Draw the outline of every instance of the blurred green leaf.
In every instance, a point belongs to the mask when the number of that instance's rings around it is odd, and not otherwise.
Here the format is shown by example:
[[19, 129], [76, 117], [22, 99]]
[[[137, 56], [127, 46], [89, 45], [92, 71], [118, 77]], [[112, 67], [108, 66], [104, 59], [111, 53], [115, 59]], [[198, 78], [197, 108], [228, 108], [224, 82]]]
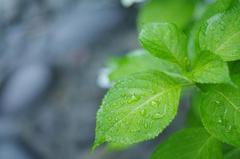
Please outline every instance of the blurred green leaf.
[[116, 81], [120, 79], [128, 76], [134, 73], [141, 72], [149, 70], [156, 70], [169, 74], [171, 74], [171, 76], [181, 76], [181, 72], [177, 66], [153, 56], [143, 50], [136, 50], [127, 54], [126, 56], [119, 58], [112, 59], [108, 64], [108, 69], [109, 67], [110, 71], [109, 77], [111, 81]]
[[152, 156], [151, 159], [221, 159], [223, 158], [221, 150], [221, 145], [216, 139], [211, 136], [202, 128], [188, 128], [190, 129], [185, 129], [178, 132], [172, 135], [157, 147]]
[[138, 19], [138, 25], [140, 29], [143, 26], [148, 23], [159, 22], [168, 22], [176, 24], [179, 28], [183, 29], [188, 25], [192, 18], [193, 13], [197, 0], [151, 0], [146, 2], [146, 3], [140, 11]]
[[187, 120], [186, 123], [187, 127], [198, 127], [202, 126], [202, 124], [200, 116], [200, 106], [201, 100], [200, 95], [200, 91], [196, 90], [195, 89], [192, 93], [191, 98], [191, 102], [190, 109], [187, 116]]
[[231, 151], [224, 156], [224, 159], [240, 159], [240, 149], [235, 149]]

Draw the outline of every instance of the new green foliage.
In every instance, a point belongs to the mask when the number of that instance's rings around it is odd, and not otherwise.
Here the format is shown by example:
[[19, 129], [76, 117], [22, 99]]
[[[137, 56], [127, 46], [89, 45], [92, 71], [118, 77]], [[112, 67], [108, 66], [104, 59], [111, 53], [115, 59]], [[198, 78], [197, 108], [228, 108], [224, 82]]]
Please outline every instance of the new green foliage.
[[179, 76], [181, 75], [181, 71], [177, 66], [170, 63], [166, 61], [158, 59], [158, 58], [153, 56], [147, 52], [143, 50], [136, 50], [129, 53], [124, 57], [118, 58], [113, 59], [109, 62], [108, 67], [110, 71], [109, 77], [111, 81], [115, 81], [122, 78], [130, 75], [134, 73], [146, 71], [151, 70], [157, 70], [163, 72], [167, 74], [171, 74], [173, 76]]
[[179, 66], [184, 68], [187, 67], [188, 63], [187, 54], [187, 38], [174, 24], [168, 23], [152, 23], [144, 26], [139, 36], [140, 41], [143, 47], [155, 56], [179, 65]]
[[[168, 1], [164, 0], [157, 1], [153, 0], [146, 3], [140, 14], [141, 24], [146, 23], [146, 25], [141, 25], [141, 30], [139, 34], [139, 39], [142, 46], [145, 50], [138, 50], [114, 61], [110, 65], [110, 72], [109, 77], [113, 85], [104, 98], [97, 114], [96, 132], [94, 148], [104, 143], [108, 143], [110, 147], [119, 148], [126, 147], [147, 140], [155, 138], [169, 125], [176, 115], [182, 89], [189, 86], [193, 93], [191, 102], [192, 104], [188, 118], [188, 127], [195, 127], [199, 126], [204, 128], [197, 128], [185, 129], [174, 134], [160, 144], [152, 156], [152, 159], [222, 159], [224, 154], [224, 159], [234, 159], [239, 157], [239, 149], [230, 151], [232, 147], [227, 151], [221, 149], [221, 144], [225, 142], [224, 147], [228, 144], [240, 148], [240, 112], [240, 4], [238, 0], [220, 0], [205, 7], [205, 11], [202, 16], [198, 18], [194, 24], [193, 30], [188, 30], [191, 34], [185, 35], [182, 29], [188, 23], [192, 16], [192, 11], [188, 10], [178, 11], [179, 7], [183, 9], [185, 3], [187, 8], [195, 3], [190, 3], [186, 5], [185, 0], [172, 0]], [[177, 8], [178, 15], [172, 10], [166, 11], [168, 5], [175, 9], [173, 4], [177, 4]], [[181, 21], [176, 20], [179, 15], [186, 14]], [[170, 16], [170, 11], [173, 13], [170, 17], [164, 16], [165, 12]], [[163, 13], [157, 17], [150, 17], [158, 13]], [[163, 5], [160, 10], [157, 9], [159, 4]], [[153, 8], [152, 12], [149, 8]], [[191, 58], [187, 57], [191, 54]]]
[[197, 57], [194, 62], [192, 70], [190, 74], [193, 80], [194, 81], [200, 83], [230, 83], [231, 79], [230, 79], [228, 67], [227, 63], [223, 61], [220, 57], [212, 53], [207, 51], [202, 51], [204, 52], [199, 53]]

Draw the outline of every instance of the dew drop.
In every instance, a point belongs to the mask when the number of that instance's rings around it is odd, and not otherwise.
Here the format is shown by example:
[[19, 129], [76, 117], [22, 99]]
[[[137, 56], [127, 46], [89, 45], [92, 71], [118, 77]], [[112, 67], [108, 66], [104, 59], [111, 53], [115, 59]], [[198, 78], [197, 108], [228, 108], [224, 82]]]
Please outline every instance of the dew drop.
[[218, 123], [222, 123], [222, 120], [220, 119], [219, 118]]
[[220, 101], [215, 101], [216, 104], [220, 104]]
[[109, 116], [106, 118], [110, 121], [112, 121], [114, 119], [110, 116]]
[[156, 114], [152, 117], [155, 119], [159, 119], [163, 117], [163, 115], [159, 113]]
[[127, 103], [130, 104], [139, 100], [141, 98], [139, 97], [134, 94], [132, 95], [131, 95], [130, 99], [127, 100]]
[[153, 106], [157, 106], [157, 103], [154, 101], [152, 101], [151, 104]]
[[146, 116], [146, 110], [144, 109], [143, 108], [140, 112], [140, 113], [142, 116]]
[[147, 123], [144, 123], [144, 127], [146, 130], [149, 126]]
[[230, 132], [232, 130], [232, 126], [230, 124], [227, 128], [227, 132]]
[[136, 131], [134, 129], [130, 129], [130, 133], [134, 133]]

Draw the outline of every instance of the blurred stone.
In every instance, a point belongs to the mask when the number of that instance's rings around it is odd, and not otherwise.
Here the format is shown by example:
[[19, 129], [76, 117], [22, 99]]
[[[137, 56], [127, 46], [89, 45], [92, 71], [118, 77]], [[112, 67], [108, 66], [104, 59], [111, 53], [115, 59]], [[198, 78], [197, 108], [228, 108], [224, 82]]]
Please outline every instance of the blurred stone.
[[3, 142], [5, 143], [0, 143], [0, 158], [3, 159], [33, 159], [21, 146], [16, 143], [12, 142], [5, 142], [7, 143]]
[[[103, 90], [97, 86], [96, 81], [98, 71], [104, 64], [109, 56], [123, 54], [132, 49], [137, 47], [136, 32], [133, 18], [130, 23], [128, 17], [134, 17], [135, 9], [129, 14], [120, 4], [120, 0], [77, 0], [10, 0], [17, 1], [22, 4], [17, 6], [17, 13], [12, 15], [14, 22], [10, 23], [5, 19], [0, 19], [0, 25], [6, 25], [5, 29], [0, 39], [0, 78], [1, 86], [0, 107], [3, 112], [0, 116], [0, 146], [2, 140], [7, 143], [14, 140], [19, 137], [24, 144], [22, 145], [11, 143], [8, 149], [14, 149], [23, 152], [27, 147], [35, 152], [45, 159], [92, 159], [89, 151], [94, 140], [96, 112], [103, 96]], [[140, 145], [136, 148], [124, 152], [103, 154], [101, 150], [94, 154], [94, 159], [113, 158], [120, 159], [145, 158], [152, 150], [152, 146], [145, 146]], [[51, 67], [57, 70], [58, 79], [50, 93], [48, 87], [52, 79]], [[47, 94], [47, 98], [41, 98], [43, 94]], [[4, 157], [0, 156], [0, 159], [12, 159]], [[31, 106], [38, 106], [35, 110]]]
[[1, 117], [0, 120], [0, 140], [7, 140], [14, 139], [18, 137], [20, 133], [20, 126], [21, 126], [19, 122], [16, 120], [4, 117]]
[[46, 66], [42, 64], [31, 64], [22, 67], [17, 70], [12, 76], [7, 83], [3, 91], [1, 98], [1, 108], [3, 112], [16, 112], [21, 110], [28, 106], [34, 101], [37, 100], [48, 87], [51, 81], [52, 75], [50, 69]]
[[61, 9], [68, 8], [65, 6], [69, 6], [69, 3], [71, 3], [75, 0], [47, 0], [45, 3], [45, 5], [51, 9], [55, 10], [56, 11]]
[[20, 6], [21, 1], [17, 0], [0, 0], [0, 15], [1, 19], [0, 17], [1, 20], [0, 21], [9, 21], [16, 17], [17, 16], [18, 10], [19, 4]]
[[103, 41], [107, 40], [107, 36], [111, 30], [122, 22], [125, 16], [124, 10], [115, 3], [105, 0], [100, 3], [95, 0], [90, 1], [83, 1], [77, 5], [75, 5], [73, 9], [58, 15], [55, 20], [51, 24], [49, 29], [51, 41], [49, 41], [50, 52], [54, 59], [57, 57], [59, 64], [65, 64], [65, 66], [71, 65], [70, 57], [75, 56], [83, 50], [87, 50], [100, 40]]

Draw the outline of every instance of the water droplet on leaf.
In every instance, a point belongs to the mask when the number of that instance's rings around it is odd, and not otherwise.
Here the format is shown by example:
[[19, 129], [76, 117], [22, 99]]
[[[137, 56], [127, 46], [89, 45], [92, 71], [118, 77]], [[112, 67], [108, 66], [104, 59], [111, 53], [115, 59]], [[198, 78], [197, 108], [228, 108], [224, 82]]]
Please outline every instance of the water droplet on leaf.
[[153, 118], [155, 119], [159, 119], [163, 117], [163, 114], [158, 113], [154, 115]]
[[152, 101], [151, 104], [153, 106], [157, 106], [157, 103], [154, 101]]

